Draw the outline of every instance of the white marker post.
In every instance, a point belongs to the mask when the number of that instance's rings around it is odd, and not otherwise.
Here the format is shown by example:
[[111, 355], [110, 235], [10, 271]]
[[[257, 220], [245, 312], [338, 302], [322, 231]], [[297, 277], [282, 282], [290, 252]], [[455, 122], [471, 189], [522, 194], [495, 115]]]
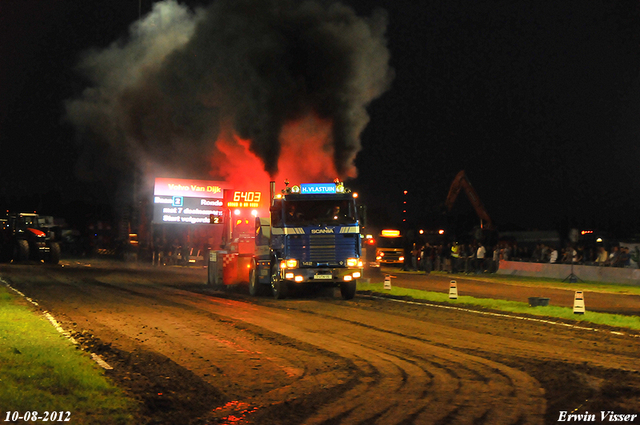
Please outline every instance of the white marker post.
[[575, 294], [573, 310], [574, 315], [575, 314], [585, 314], [585, 306], [583, 292], [581, 291], [576, 291]]
[[458, 297], [457, 283], [456, 280], [452, 280], [450, 281], [449, 298], [452, 299], [457, 299]]
[[391, 290], [391, 276], [388, 274], [385, 275], [384, 285], [384, 289], [387, 290]]

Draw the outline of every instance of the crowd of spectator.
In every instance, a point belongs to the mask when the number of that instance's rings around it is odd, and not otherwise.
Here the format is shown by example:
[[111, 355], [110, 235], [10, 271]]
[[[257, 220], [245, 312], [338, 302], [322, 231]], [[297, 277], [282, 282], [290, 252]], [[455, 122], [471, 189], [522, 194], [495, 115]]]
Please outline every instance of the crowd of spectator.
[[496, 251], [492, 248], [486, 248], [481, 243], [465, 244], [450, 243], [448, 244], [427, 244], [420, 246], [414, 245], [409, 255], [405, 255], [405, 270], [419, 270], [427, 272], [436, 271], [442, 271], [456, 273], [464, 273], [468, 274], [477, 273], [494, 273], [497, 269], [498, 263], [496, 258], [494, 258]]
[[485, 247], [482, 243], [460, 244], [455, 242], [447, 244], [431, 244], [427, 243], [421, 246], [414, 244], [409, 252], [405, 252], [404, 270], [424, 271], [428, 273], [432, 271], [441, 271], [455, 273], [475, 274], [484, 273], [494, 273], [498, 270], [500, 261], [521, 261], [526, 262], [588, 265], [608, 267], [631, 267], [631, 256], [629, 248], [624, 246], [613, 246], [608, 250], [603, 246], [586, 247], [581, 245], [575, 247], [567, 246], [559, 250], [554, 245], [539, 243], [531, 250], [526, 247], [521, 247], [514, 243], [503, 242], [494, 246]]
[[514, 258], [515, 261], [524, 261], [544, 263], [556, 263], [584, 265], [606, 266], [615, 267], [631, 267], [631, 257], [630, 248], [623, 246], [613, 246], [608, 250], [602, 245], [587, 247], [578, 244], [576, 247], [568, 246], [558, 251], [556, 246], [539, 243], [535, 248], [531, 255]]

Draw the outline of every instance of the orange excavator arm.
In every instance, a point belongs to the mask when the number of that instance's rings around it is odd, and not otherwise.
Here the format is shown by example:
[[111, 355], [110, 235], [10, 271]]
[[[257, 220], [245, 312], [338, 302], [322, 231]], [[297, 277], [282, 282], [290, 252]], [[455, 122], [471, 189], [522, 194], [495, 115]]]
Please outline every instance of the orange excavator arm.
[[465, 173], [463, 169], [457, 174], [452, 183], [447, 197], [445, 203], [447, 210], [451, 211], [454, 203], [461, 189], [463, 189], [481, 221], [481, 227], [492, 229], [493, 225], [492, 221]]

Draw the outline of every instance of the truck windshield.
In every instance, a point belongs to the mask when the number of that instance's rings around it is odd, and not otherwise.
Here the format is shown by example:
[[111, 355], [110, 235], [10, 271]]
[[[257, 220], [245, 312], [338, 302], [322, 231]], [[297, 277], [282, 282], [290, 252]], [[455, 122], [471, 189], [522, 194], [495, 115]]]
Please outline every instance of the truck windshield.
[[13, 221], [15, 228], [21, 230], [25, 230], [28, 228], [38, 227], [35, 223], [35, 217], [29, 216], [17, 216]]
[[285, 205], [285, 224], [294, 225], [325, 225], [348, 224], [355, 223], [356, 219], [355, 207], [353, 201], [345, 200], [337, 200], [303, 200], [287, 201]]
[[401, 248], [403, 247], [402, 240], [400, 237], [392, 238], [379, 237], [377, 242], [377, 246], [380, 248]]

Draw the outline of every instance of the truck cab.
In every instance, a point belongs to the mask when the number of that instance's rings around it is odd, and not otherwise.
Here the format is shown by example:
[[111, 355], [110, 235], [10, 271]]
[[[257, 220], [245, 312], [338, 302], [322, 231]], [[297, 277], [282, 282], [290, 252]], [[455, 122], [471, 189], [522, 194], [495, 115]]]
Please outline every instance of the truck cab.
[[376, 262], [378, 267], [383, 266], [397, 266], [402, 267], [404, 263], [404, 253], [403, 238], [399, 230], [391, 229], [386, 229], [381, 231], [377, 239], [376, 256]]
[[304, 184], [287, 188], [273, 198], [268, 225], [264, 219], [256, 219], [256, 254], [260, 251], [261, 255], [256, 255], [256, 269], [252, 278], [255, 282], [250, 281], [250, 289], [259, 285], [270, 285], [275, 298], [286, 298], [290, 285], [311, 285], [340, 287], [343, 299], [352, 299], [355, 295], [357, 279], [361, 277], [363, 272], [360, 209], [356, 202], [357, 194], [345, 189], [341, 182], [332, 183]]

